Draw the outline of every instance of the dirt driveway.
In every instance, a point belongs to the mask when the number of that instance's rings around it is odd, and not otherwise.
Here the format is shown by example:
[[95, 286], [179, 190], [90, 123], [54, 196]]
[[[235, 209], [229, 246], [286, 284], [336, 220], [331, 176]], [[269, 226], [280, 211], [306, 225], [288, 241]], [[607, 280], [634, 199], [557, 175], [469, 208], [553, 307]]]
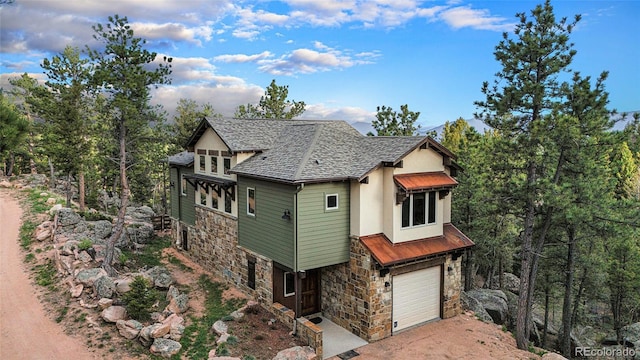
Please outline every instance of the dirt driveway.
[[53, 360], [80, 359], [99, 359], [83, 345], [82, 340], [71, 337], [65, 334], [60, 326], [46, 316], [44, 309], [37, 296], [37, 291], [28, 276], [22, 260], [24, 255], [20, 249], [18, 241], [21, 213], [20, 205], [13, 199], [8, 191], [0, 189], [0, 280], [2, 284], [0, 288], [0, 359], [13, 360], [36, 360], [49, 359]]
[[[352, 360], [378, 359], [382, 360], [395, 359], [491, 359], [518, 360], [541, 359], [537, 354], [517, 349], [515, 340], [510, 333], [503, 332], [499, 326], [482, 322], [478, 320], [472, 315], [464, 313], [453, 318], [437, 321], [406, 331], [394, 336], [364, 346], [355, 350], [359, 355]], [[340, 360], [337, 356], [329, 359]]]

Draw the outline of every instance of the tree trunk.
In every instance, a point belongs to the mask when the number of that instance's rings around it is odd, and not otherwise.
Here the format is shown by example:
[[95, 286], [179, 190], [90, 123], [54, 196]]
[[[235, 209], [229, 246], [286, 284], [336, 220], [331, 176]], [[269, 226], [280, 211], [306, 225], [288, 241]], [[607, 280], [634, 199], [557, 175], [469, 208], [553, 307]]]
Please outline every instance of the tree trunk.
[[55, 169], [50, 157], [48, 158], [48, 162], [50, 174], [49, 188], [52, 190], [54, 190], [56, 185], [55, 173]]
[[542, 337], [542, 342], [541, 347], [546, 349], [547, 336], [549, 320], [549, 314], [550, 292], [551, 288], [550, 285], [549, 274], [546, 274], [545, 285], [545, 302], [544, 309], [545, 307], [544, 320], [544, 327]]
[[9, 156], [8, 162], [8, 166], [6, 172], [6, 176], [12, 176], [14, 166], [15, 162], [15, 155], [12, 151]]
[[129, 189], [126, 171], [127, 167], [126, 158], [126, 128], [123, 121], [121, 118], [119, 128], [119, 165], [121, 188], [120, 207], [115, 225], [112, 233], [106, 244], [105, 257], [102, 267], [111, 276], [115, 275], [115, 269], [113, 269], [112, 265], [115, 249], [115, 244], [121, 236], [123, 232], [127, 205], [128, 205], [129, 195]]
[[464, 290], [467, 291], [471, 290], [473, 287], [473, 254], [472, 250], [468, 250], [466, 251], [465, 262], [465, 275]]
[[79, 202], [79, 209], [81, 212], [85, 211], [85, 175], [83, 170], [80, 170], [78, 174], [78, 180]]
[[[536, 209], [535, 205], [534, 192], [530, 192], [528, 196], [525, 210], [524, 229], [522, 235], [520, 284], [519, 289], [518, 302], [516, 318], [516, 341], [518, 349], [528, 350], [529, 340], [529, 318], [530, 312], [528, 306], [529, 292], [532, 292], [530, 281], [533, 254], [532, 248], [534, 224]], [[532, 162], [528, 165], [527, 172], [527, 183], [529, 187], [535, 185], [536, 175], [536, 164]]]
[[[30, 170], [31, 174], [37, 174], [37, 167], [34, 158], [35, 158], [34, 149], [34, 142], [33, 140], [35, 136], [34, 132], [30, 132], [29, 135], [28, 147], [29, 155], [29, 160]], [[28, 114], [29, 122], [32, 123], [29, 115]]]
[[571, 358], [571, 340], [572, 320], [571, 297], [574, 274], [575, 252], [575, 231], [571, 225], [567, 230], [568, 237], [567, 254], [567, 259], [564, 288], [565, 286], [563, 305], [562, 320], [561, 351], [564, 357]]
[[71, 193], [72, 189], [71, 182], [71, 173], [70, 171], [67, 175], [67, 180], [65, 185], [66, 201], [66, 206], [67, 208], [71, 208]]

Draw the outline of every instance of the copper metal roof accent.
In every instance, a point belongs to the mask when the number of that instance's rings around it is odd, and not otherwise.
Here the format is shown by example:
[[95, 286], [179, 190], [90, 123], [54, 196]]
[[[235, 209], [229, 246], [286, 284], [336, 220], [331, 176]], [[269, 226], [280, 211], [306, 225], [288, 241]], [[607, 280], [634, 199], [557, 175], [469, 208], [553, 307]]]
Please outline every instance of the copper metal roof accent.
[[453, 178], [444, 172], [426, 172], [422, 173], [399, 174], [394, 176], [394, 182], [407, 191], [418, 191], [440, 189], [450, 189], [458, 185], [458, 182]]
[[431, 256], [469, 248], [475, 246], [474, 242], [453, 225], [449, 223], [443, 225], [444, 235], [393, 244], [384, 234], [378, 234], [361, 237], [360, 240], [364, 245], [372, 254], [375, 260], [382, 266], [387, 266], [417, 260]]

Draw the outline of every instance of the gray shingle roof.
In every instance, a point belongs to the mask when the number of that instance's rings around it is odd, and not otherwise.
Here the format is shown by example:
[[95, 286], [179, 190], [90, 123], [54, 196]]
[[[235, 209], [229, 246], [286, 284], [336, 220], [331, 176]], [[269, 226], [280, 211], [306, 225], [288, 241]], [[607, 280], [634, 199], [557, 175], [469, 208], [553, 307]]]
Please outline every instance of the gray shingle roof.
[[170, 165], [187, 166], [189, 166], [193, 164], [194, 160], [194, 153], [192, 152], [184, 151], [171, 156], [169, 156], [168, 161]]
[[365, 137], [344, 121], [266, 120], [228, 120], [214, 121], [210, 124], [232, 151], [263, 151], [232, 168], [232, 173], [294, 183], [354, 179], [360, 179], [385, 162], [394, 163], [421, 144], [427, 141], [427, 137]]

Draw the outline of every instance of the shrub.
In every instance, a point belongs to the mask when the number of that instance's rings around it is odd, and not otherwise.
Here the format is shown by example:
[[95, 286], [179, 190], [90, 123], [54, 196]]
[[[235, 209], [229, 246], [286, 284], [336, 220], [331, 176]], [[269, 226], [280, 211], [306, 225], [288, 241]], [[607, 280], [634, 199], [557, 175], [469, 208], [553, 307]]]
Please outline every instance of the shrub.
[[78, 245], [79, 250], [83, 251], [88, 249], [92, 247], [93, 245], [93, 244], [90, 239], [86, 238], [84, 239], [82, 239]]
[[148, 320], [150, 317], [150, 310], [158, 297], [155, 290], [148, 281], [148, 280], [141, 276], [136, 276], [130, 286], [131, 290], [124, 294], [123, 299], [126, 305], [127, 312], [131, 318], [139, 320]]

